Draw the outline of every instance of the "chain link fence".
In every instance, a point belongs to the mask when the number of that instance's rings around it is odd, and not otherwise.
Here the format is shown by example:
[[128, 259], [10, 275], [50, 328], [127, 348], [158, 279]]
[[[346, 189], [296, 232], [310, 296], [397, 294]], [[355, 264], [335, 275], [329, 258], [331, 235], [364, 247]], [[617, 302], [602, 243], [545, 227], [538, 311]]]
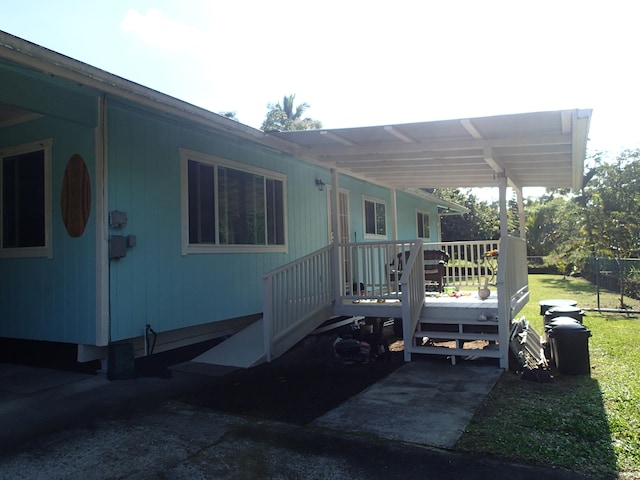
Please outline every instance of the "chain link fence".
[[600, 307], [599, 293], [601, 288], [616, 292], [626, 297], [636, 299], [640, 299], [640, 259], [636, 258], [608, 258], [592, 257], [582, 275], [595, 284], [598, 290], [598, 307]]

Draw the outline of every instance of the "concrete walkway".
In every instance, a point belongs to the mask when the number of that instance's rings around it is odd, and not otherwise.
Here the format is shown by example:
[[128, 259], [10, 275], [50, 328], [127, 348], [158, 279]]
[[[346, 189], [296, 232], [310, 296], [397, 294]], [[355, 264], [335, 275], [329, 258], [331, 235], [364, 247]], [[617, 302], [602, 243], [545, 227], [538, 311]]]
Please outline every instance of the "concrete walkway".
[[[230, 415], [172, 400], [182, 394], [193, 391], [207, 381], [207, 376], [175, 370], [172, 379], [147, 377], [110, 382], [103, 377], [0, 364], [0, 480], [19, 478], [143, 478], [197, 479], [277, 478], [422, 479], [541, 479], [573, 480], [585, 478], [569, 472], [537, 468], [455, 453], [450, 450], [502, 372], [496, 367], [416, 361], [402, 366], [389, 376], [308, 425], [301, 426]], [[223, 375], [228, 371], [221, 367], [217, 374]]]
[[453, 367], [449, 362], [425, 361], [415, 361], [404, 365], [390, 375], [316, 420], [312, 423], [317, 426], [365, 433], [392, 440], [448, 449], [453, 448], [477, 410], [502, 374], [502, 370], [496, 367], [461, 364]]

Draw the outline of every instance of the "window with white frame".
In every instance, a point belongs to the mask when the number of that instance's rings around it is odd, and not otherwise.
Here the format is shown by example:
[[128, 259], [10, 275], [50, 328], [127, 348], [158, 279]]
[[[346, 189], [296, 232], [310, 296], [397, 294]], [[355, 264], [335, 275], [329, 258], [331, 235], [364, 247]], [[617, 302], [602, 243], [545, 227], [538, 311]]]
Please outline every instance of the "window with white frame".
[[429, 214], [424, 212], [418, 211], [417, 214], [417, 234], [418, 238], [422, 238], [425, 239], [430, 238], [430, 219]]
[[364, 214], [365, 236], [369, 237], [373, 236], [378, 237], [386, 237], [386, 205], [383, 201], [370, 198], [364, 198]]
[[51, 227], [50, 173], [51, 141], [47, 140], [0, 150], [0, 216], [2, 217], [0, 225], [0, 257], [51, 257], [50, 231]]
[[286, 244], [285, 207], [285, 177], [271, 172], [249, 167], [225, 160], [192, 152], [182, 151], [183, 170], [186, 186], [186, 212], [184, 216], [187, 221], [186, 236], [186, 253], [204, 252], [227, 247], [234, 250], [270, 249], [283, 250]]

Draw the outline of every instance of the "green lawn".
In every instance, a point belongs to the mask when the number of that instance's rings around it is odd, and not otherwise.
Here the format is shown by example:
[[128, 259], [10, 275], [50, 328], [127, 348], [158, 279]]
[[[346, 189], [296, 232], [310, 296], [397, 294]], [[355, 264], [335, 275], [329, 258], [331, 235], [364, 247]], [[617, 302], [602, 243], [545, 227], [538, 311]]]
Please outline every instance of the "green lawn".
[[[554, 372], [552, 382], [544, 383], [523, 380], [514, 372], [505, 372], [455, 447], [459, 450], [490, 455], [513, 461], [556, 467], [604, 478], [640, 479], [640, 347], [640, 315], [588, 312], [583, 322], [592, 335], [589, 341], [591, 375], [562, 375]], [[597, 307], [596, 288], [583, 279], [548, 275], [529, 275], [531, 300], [522, 313], [539, 334], [543, 335], [543, 324], [538, 301], [561, 298], [576, 300], [580, 308]], [[618, 304], [617, 294], [601, 291], [600, 306], [612, 308]], [[634, 300], [624, 301], [635, 309], [640, 309], [640, 302]]]

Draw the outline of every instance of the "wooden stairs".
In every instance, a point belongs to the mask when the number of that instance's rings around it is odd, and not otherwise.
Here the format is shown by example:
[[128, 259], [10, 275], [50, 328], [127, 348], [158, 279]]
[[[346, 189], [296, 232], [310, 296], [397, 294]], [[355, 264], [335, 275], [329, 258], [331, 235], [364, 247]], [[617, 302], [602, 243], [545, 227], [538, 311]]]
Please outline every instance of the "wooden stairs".
[[420, 319], [412, 338], [412, 343], [409, 348], [411, 354], [443, 355], [450, 357], [454, 366], [458, 357], [463, 358], [475, 357], [499, 359], [501, 354], [498, 346], [499, 340], [497, 308], [497, 301], [484, 303], [438, 304], [426, 304], [422, 311]]

